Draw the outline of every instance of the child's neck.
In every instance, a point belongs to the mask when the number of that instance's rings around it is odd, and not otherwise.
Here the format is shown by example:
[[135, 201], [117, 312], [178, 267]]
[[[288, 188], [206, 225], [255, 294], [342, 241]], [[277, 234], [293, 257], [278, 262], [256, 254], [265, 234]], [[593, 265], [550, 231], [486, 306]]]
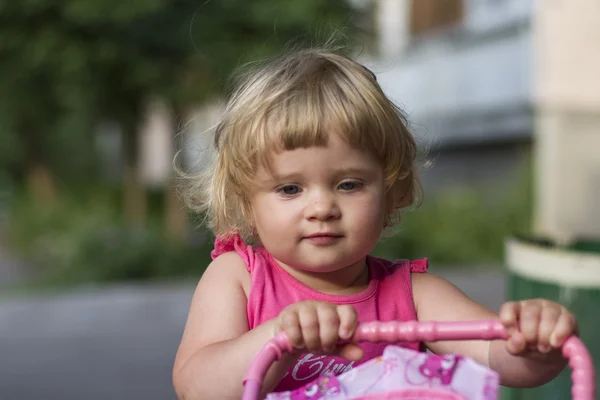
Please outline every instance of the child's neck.
[[368, 287], [370, 280], [368, 266], [365, 258], [358, 262], [339, 270], [325, 273], [321, 272], [309, 272], [291, 267], [279, 262], [277, 263], [298, 281], [314, 290], [325, 294], [340, 295], [344, 295], [360, 293]]

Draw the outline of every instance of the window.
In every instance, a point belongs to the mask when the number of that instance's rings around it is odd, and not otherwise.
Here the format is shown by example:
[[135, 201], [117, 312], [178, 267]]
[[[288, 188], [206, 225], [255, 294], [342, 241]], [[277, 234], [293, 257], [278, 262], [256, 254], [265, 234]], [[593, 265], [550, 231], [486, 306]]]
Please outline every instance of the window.
[[411, 7], [411, 34], [418, 35], [440, 28], [454, 25], [462, 21], [464, 12], [463, 0], [412, 0]]

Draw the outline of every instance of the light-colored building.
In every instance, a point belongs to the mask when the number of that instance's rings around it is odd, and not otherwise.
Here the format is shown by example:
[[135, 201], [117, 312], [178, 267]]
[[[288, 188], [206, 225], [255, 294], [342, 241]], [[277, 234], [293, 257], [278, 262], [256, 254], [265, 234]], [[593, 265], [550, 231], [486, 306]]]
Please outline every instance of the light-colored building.
[[517, 0], [376, 0], [377, 48], [362, 58], [377, 74], [384, 91], [405, 110], [413, 124], [413, 130], [424, 145], [430, 147], [430, 157], [435, 160], [434, 166], [424, 174], [424, 185], [430, 189], [465, 184], [470, 186], [487, 185], [498, 191], [498, 187], [524, 168], [530, 157], [535, 168], [536, 229], [539, 233], [566, 240], [575, 237], [600, 237], [600, 213], [596, 209], [600, 201], [600, 49], [600, 0], [545, 1]]
[[414, 133], [428, 151], [428, 157], [434, 161], [433, 167], [424, 172], [423, 177], [426, 190], [459, 185], [494, 185], [508, 181], [525, 167], [533, 132], [532, 47], [532, 2], [527, 0], [377, 0], [375, 15], [379, 47], [363, 58], [365, 63], [376, 72], [383, 89], [408, 115]]

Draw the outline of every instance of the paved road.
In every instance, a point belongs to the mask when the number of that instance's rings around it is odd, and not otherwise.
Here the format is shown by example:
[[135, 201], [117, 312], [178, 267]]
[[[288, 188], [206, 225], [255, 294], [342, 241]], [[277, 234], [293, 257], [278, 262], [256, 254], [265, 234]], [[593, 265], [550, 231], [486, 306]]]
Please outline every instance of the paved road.
[[[193, 289], [194, 283], [124, 286], [99, 289], [88, 288], [61, 294], [45, 294], [32, 297], [0, 298], [0, 400], [102, 400], [113, 399], [176, 400], [171, 385], [171, 366], [185, 320], [189, 302]], [[499, 272], [486, 272], [476, 273], [471, 272], [442, 272], [475, 299], [494, 309], [502, 302], [504, 290], [504, 276]]]
[[15, 257], [6, 250], [6, 247], [3, 243], [2, 230], [0, 224], [0, 290], [5, 287], [24, 282], [29, 279], [28, 266], [22, 261]]

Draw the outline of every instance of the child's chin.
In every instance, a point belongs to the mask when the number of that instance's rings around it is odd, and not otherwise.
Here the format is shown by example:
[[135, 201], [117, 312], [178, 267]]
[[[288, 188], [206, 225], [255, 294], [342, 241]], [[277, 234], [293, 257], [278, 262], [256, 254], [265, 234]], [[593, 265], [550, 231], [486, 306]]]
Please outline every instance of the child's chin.
[[308, 263], [298, 268], [306, 272], [315, 273], [331, 273], [340, 272], [344, 270], [349, 265], [345, 262], [333, 261], [329, 263], [320, 260], [320, 262]]

